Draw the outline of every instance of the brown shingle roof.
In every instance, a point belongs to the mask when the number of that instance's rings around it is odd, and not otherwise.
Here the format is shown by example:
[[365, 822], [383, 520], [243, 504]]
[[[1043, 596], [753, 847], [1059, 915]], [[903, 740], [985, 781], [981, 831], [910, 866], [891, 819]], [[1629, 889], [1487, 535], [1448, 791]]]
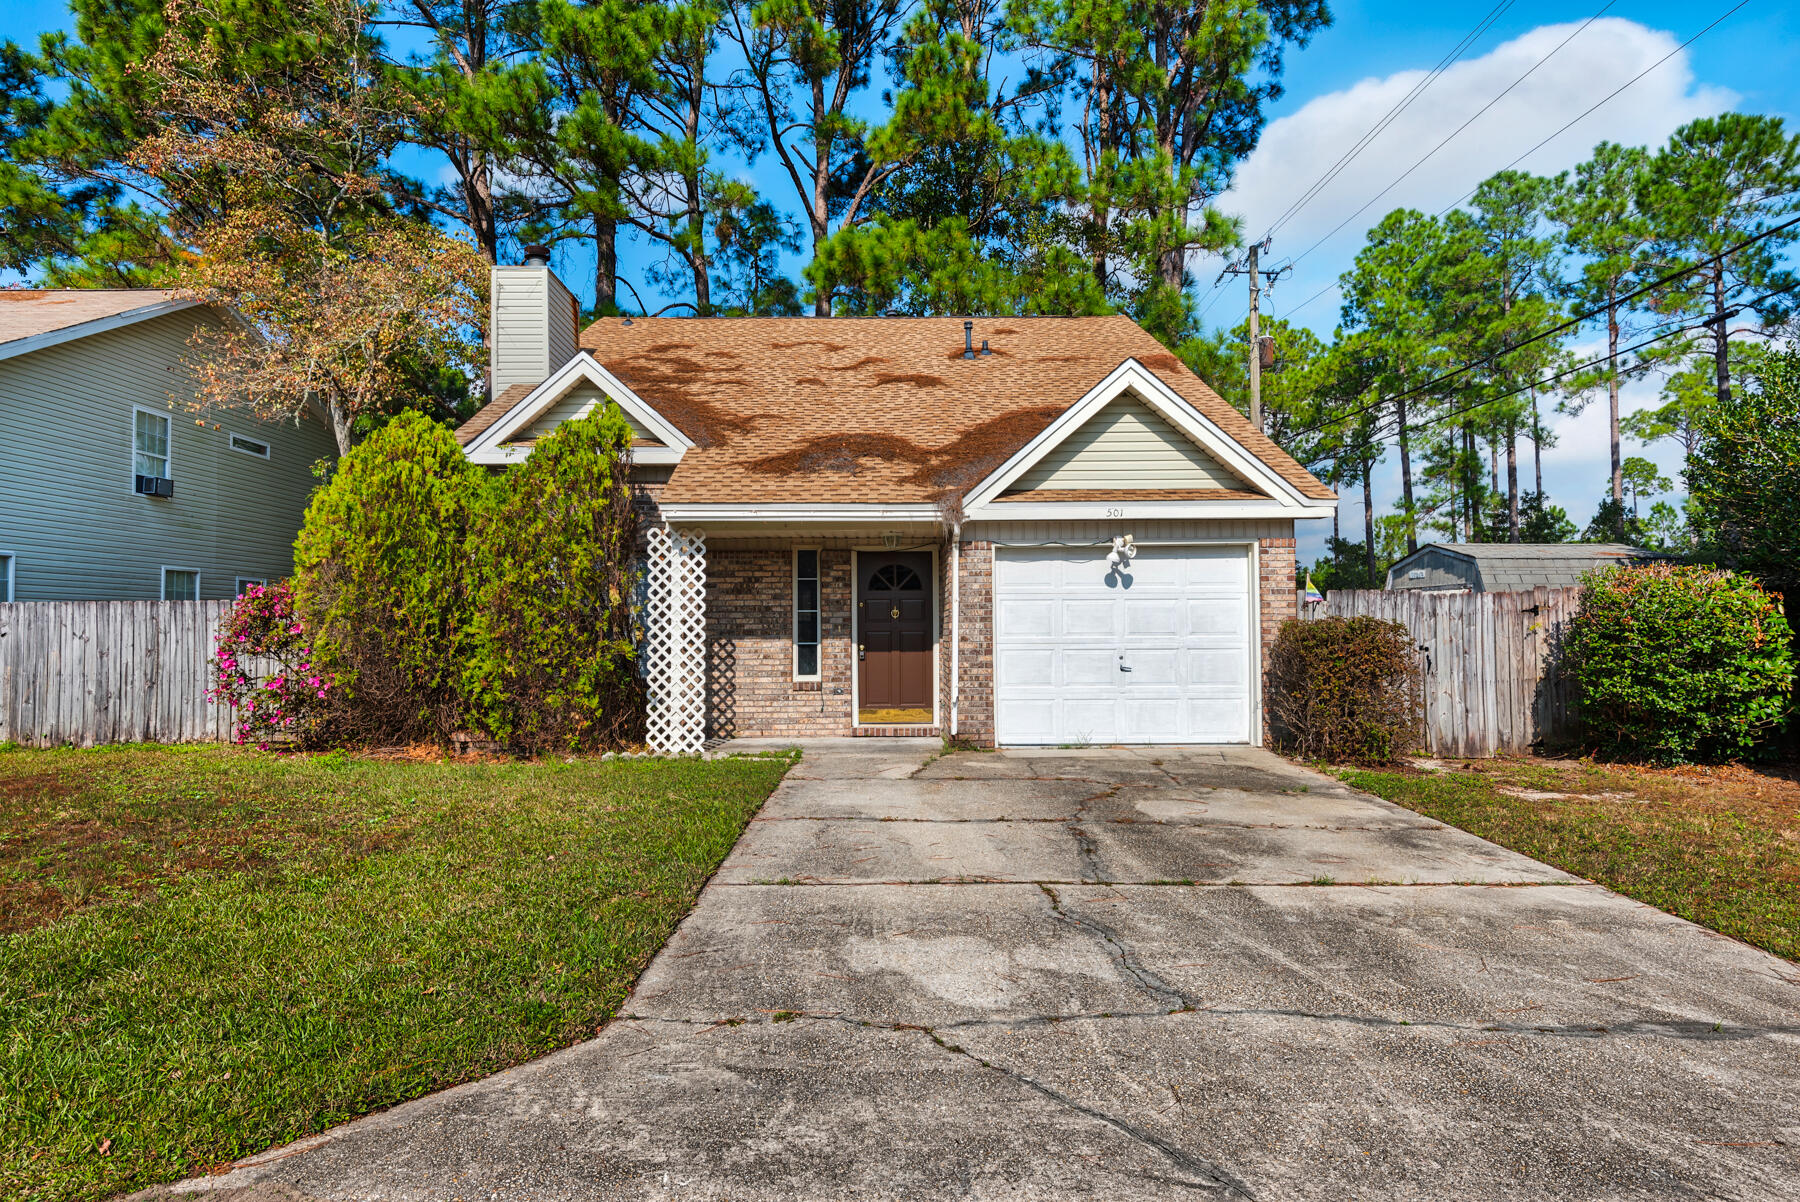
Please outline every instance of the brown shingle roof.
[[[964, 360], [962, 318], [667, 318], [601, 319], [583, 332], [579, 345], [697, 444], [686, 453], [660, 496], [665, 503], [735, 503], [928, 502], [978, 483], [1129, 357], [1134, 358], [1308, 497], [1330, 499], [1333, 493], [1260, 433], [1147, 333], [1125, 316], [1072, 318], [977, 318], [975, 341], [989, 340], [993, 355]], [[515, 388], [488, 406], [457, 433], [465, 443], [495, 420]]]
[[0, 289], [0, 344], [48, 333], [107, 317], [113, 317], [177, 299], [175, 292], [158, 289]]
[[503, 416], [507, 410], [531, 392], [534, 386], [529, 384], [516, 384], [509, 387], [483, 407], [467, 421], [456, 429], [455, 436], [459, 443], [466, 446]]

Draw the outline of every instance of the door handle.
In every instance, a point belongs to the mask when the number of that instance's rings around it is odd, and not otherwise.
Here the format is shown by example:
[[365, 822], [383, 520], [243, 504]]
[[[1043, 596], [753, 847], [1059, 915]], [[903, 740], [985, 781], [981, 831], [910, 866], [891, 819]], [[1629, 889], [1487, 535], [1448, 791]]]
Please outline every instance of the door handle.
[[1132, 668], [1127, 664], [1123, 655], [1119, 656], [1119, 669], [1123, 672], [1131, 672]]
[[858, 655], [859, 661], [866, 658], [866, 646], [862, 644], [858, 644]]

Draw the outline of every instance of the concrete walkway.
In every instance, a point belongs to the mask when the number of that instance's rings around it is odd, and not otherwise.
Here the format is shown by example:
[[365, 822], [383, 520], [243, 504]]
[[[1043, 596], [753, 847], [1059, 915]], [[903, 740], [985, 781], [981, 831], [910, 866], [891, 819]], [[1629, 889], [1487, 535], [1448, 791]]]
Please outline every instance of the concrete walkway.
[[227, 1175], [183, 1184], [240, 1198], [1042, 1199], [1606, 1199], [1800, 1198], [1800, 969], [1252, 749], [934, 755], [935, 742], [851, 740], [814, 746], [765, 807], [614, 1023], [596, 1040], [246, 1161]]

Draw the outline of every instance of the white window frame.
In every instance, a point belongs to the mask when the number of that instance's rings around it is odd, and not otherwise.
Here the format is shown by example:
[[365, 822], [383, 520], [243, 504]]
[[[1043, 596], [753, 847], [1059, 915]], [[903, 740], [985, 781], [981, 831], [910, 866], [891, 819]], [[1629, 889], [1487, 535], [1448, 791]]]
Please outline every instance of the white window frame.
[[[823, 667], [823, 610], [822, 549], [818, 547], [794, 547], [790, 562], [791, 649], [791, 664], [794, 681], [822, 681]], [[799, 557], [806, 552], [814, 553], [815, 608], [811, 611], [816, 617], [815, 640], [811, 645], [816, 648], [815, 671], [809, 674], [799, 671], [800, 650], [803, 645], [800, 638], [800, 590]]]
[[197, 569], [165, 565], [161, 569], [161, 586], [159, 590], [159, 599], [166, 600], [171, 600], [168, 595], [168, 577], [171, 572], [190, 573], [194, 578], [194, 600], [202, 600], [202, 573]]
[[16, 596], [17, 584], [18, 558], [15, 553], [7, 550], [0, 549], [0, 560], [5, 560], [7, 570], [3, 581], [4, 587], [0, 589], [0, 603], [12, 602]]
[[[231, 451], [267, 461], [272, 458], [272, 446], [267, 440], [254, 438], [227, 430], [227, 445]], [[260, 451], [238, 445], [240, 439], [255, 446], [262, 447]]]
[[253, 585], [266, 586], [268, 582], [266, 578], [256, 578], [237, 576], [234, 582], [234, 596], [242, 597], [246, 585]]
[[174, 480], [173, 463], [174, 437], [173, 415], [142, 406], [133, 405], [131, 421], [128, 434], [128, 447], [130, 467], [129, 479], [132, 492], [136, 494], [136, 478], [139, 474], [136, 467], [136, 415], [142, 413], [165, 421], [167, 430], [165, 468], [166, 475], [160, 478]]

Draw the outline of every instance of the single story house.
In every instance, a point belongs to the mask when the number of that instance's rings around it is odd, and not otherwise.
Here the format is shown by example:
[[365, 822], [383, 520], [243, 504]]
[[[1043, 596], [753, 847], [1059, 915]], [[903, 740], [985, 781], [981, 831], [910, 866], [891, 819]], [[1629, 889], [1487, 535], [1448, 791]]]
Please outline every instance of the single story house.
[[1277, 625], [1294, 614], [1295, 521], [1330, 516], [1335, 494], [1254, 427], [1128, 318], [606, 318], [578, 330], [575, 301], [533, 247], [525, 265], [494, 268], [489, 403], [457, 432], [471, 461], [499, 466], [528, 456], [535, 439], [598, 404], [615, 403], [635, 429], [630, 468], [648, 511], [646, 671], [653, 745], [684, 751], [711, 737], [944, 733], [983, 744], [1258, 743], [1263, 738], [1262, 664]]
[[193, 386], [184, 362], [196, 326], [218, 320], [214, 312], [170, 292], [152, 289], [0, 290], [0, 602], [64, 600], [181, 600], [230, 598], [248, 585], [286, 577], [292, 571], [292, 545], [315, 481], [313, 465], [336, 455], [335, 441], [322, 421], [268, 422], [242, 412], [195, 412]]
[[1579, 586], [1582, 575], [1593, 569], [1616, 564], [1642, 562], [1658, 558], [1656, 553], [1624, 544], [1431, 543], [1397, 561], [1388, 571], [1386, 589], [1440, 592], [1510, 592], [1542, 587], [1555, 589]]

